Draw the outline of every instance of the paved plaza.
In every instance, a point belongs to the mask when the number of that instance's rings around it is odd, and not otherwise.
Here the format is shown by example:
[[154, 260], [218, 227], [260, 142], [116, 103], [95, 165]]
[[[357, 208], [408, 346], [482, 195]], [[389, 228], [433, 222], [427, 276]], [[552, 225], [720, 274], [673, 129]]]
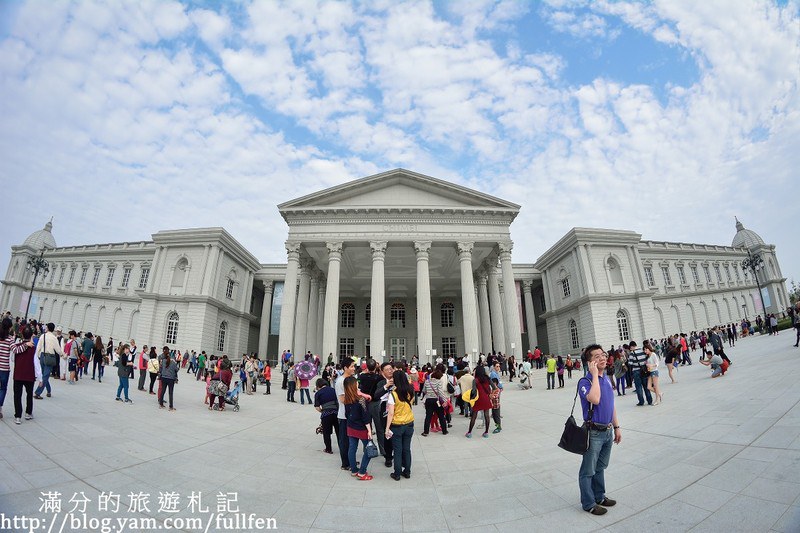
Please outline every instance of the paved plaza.
[[[41, 531], [96, 529], [100, 519], [158, 518], [157, 530], [167, 518], [200, 518], [200, 530], [256, 530], [244, 522], [218, 522], [216, 516], [274, 518], [279, 531], [665, 531], [800, 531], [800, 373], [800, 349], [792, 348], [793, 335], [742, 339], [729, 353], [734, 363], [728, 375], [711, 381], [708, 368], [697, 364], [678, 369], [676, 385], [663, 376], [664, 404], [653, 407], [636, 407], [634, 392], [616, 400], [624, 438], [614, 449], [606, 478], [609, 496], [619, 501], [605, 516], [594, 517], [580, 509], [577, 474], [580, 458], [555, 447], [572, 402], [576, 379], [566, 381], [565, 389], [546, 391], [543, 371], [537, 372], [533, 391], [523, 391], [508, 383], [502, 398], [504, 432], [487, 438], [464, 439], [466, 420], [456, 416], [451, 435], [420, 438], [424, 409], [416, 406], [412, 477], [395, 483], [379, 459], [369, 466], [375, 480], [361, 483], [340, 470], [338, 455], [321, 454], [322, 438], [314, 433], [319, 415], [310, 407], [286, 403], [278, 382], [271, 396], [241, 396], [241, 412], [209, 412], [203, 405], [203, 386], [187, 375], [176, 385], [176, 413], [159, 410], [153, 396], [132, 389], [133, 406], [113, 401], [117, 381], [113, 371], [102, 384], [85, 379], [73, 388], [57, 381], [52, 398], [35, 403], [35, 420], [14, 426], [12, 397], [6, 399], [0, 431], [0, 510], [5, 516], [39, 517]], [[131, 493], [149, 495], [147, 511]], [[51, 507], [56, 498], [41, 493], [60, 493], [61, 512]], [[201, 508], [190, 507], [192, 493], [202, 495]], [[125, 531], [147, 528], [128, 521]], [[121, 495], [119, 509], [114, 509], [113, 493]], [[239, 513], [218, 513], [218, 505]], [[184, 523], [183, 530], [195, 530], [195, 525]], [[51, 509], [40, 509], [49, 499]]]

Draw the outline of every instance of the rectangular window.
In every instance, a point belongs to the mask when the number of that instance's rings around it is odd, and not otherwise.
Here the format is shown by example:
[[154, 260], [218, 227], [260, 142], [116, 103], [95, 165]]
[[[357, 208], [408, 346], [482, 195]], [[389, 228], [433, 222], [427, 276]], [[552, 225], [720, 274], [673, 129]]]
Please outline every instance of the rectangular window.
[[395, 357], [397, 359], [402, 358], [406, 356], [406, 338], [390, 338], [390, 355]]
[[692, 274], [693, 280], [695, 284], [699, 284], [700, 282], [698, 273], [697, 268], [696, 266], [691, 266], [690, 269]]
[[101, 270], [101, 267], [95, 267], [95, 268], [92, 281], [91, 286], [96, 286], [98, 282]]
[[454, 304], [448, 302], [444, 302], [441, 307], [441, 328], [449, 328], [454, 327], [455, 323], [455, 311]]
[[570, 287], [568, 278], [563, 278], [565, 279], [561, 280], [562, 285], [563, 297], [566, 298], [570, 296]]
[[707, 267], [709, 266], [703, 266], [704, 274], [705, 272], [706, 281], [707, 283], [711, 283], [712, 282], [709, 268]]
[[83, 286], [85, 283], [88, 270], [88, 267], [84, 266], [85, 267], [82, 267], [81, 275], [79, 283], [80, 286]]
[[121, 286], [124, 288], [128, 288], [131, 272], [131, 267], [125, 267], [123, 271], [123, 277]]
[[677, 268], [679, 276], [679, 281], [681, 285], [686, 285], [686, 279], [684, 269], [684, 267], [682, 266], [677, 267]]
[[648, 266], [646, 266], [645, 268], [644, 266], [645, 275], [648, 287], [655, 287], [655, 283], [652, 268]]
[[351, 303], [344, 303], [341, 307], [340, 327], [345, 328], [355, 328], [355, 305]]
[[110, 287], [112, 283], [115, 272], [115, 267], [109, 267], [106, 281], [105, 285], [106, 287]]
[[663, 266], [661, 268], [664, 281], [666, 286], [672, 286], [671, 276], [669, 271], [669, 267]]
[[341, 359], [345, 357], [353, 357], [355, 354], [355, 347], [354, 338], [340, 338], [339, 345], [339, 358]]
[[76, 271], [76, 267], [72, 266], [74, 267], [71, 267], [68, 283], [70, 285], [73, 283], [74, 277]]
[[139, 289], [146, 289], [148, 281], [150, 269], [145, 267], [141, 271], [140, 278], [138, 286]]
[[58, 283], [61, 284], [63, 281], [64, 274], [66, 269], [66, 267], [62, 265], [60, 271]]
[[441, 356], [445, 359], [456, 356], [456, 337], [442, 337], [442, 347]]

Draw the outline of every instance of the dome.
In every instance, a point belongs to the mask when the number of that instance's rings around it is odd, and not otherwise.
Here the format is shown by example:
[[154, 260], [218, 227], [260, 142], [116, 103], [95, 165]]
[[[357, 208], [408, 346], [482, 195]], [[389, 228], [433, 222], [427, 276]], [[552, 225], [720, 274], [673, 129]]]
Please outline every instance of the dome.
[[49, 221], [42, 230], [36, 231], [27, 237], [22, 246], [28, 246], [38, 250], [41, 250], [45, 248], [56, 248], [56, 242], [51, 232], [52, 228], [52, 221]]
[[765, 244], [762, 238], [754, 231], [744, 228], [743, 224], [736, 217], [736, 226], [737, 232], [733, 239], [732, 244], [733, 247], [741, 247], [752, 248], [752, 247]]

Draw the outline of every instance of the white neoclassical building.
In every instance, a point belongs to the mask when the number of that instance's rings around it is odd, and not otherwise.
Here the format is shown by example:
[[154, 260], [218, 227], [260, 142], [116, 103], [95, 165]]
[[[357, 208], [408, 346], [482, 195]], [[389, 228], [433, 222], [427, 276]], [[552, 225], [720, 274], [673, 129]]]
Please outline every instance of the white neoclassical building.
[[[278, 209], [288, 226], [286, 264], [262, 264], [222, 227], [158, 231], [149, 241], [57, 247], [50, 222], [13, 249], [3, 286], [0, 308], [54, 322], [61, 326], [151, 344], [229, 354], [257, 352], [274, 360], [286, 347], [300, 353], [407, 357], [416, 354], [424, 361], [440, 356], [501, 352], [519, 355], [537, 345], [555, 353], [574, 352], [591, 341], [615, 345], [630, 338], [661, 337], [669, 333], [694, 330], [763, 313], [761, 297], [768, 312], [779, 312], [789, 304], [775, 249], [739, 223], [731, 246], [646, 241], [631, 231], [573, 228], [534, 262], [512, 261], [531, 252], [514, 250], [510, 228], [521, 207], [511, 202], [401, 168], [347, 183], [280, 204]], [[25, 269], [27, 258], [43, 252], [51, 269], [30, 294], [33, 273]], [[741, 267], [748, 254], [759, 254], [765, 262], [759, 274], [760, 296], [752, 274]]]

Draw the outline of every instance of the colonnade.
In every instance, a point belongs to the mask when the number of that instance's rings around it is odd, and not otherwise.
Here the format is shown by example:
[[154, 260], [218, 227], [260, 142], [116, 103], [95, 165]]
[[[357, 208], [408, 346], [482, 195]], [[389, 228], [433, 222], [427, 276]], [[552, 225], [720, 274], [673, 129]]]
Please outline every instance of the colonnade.
[[[473, 360], [479, 352], [488, 353], [492, 350], [519, 356], [524, 353], [521, 344], [521, 330], [511, 258], [512, 242], [501, 242], [477, 270], [473, 270], [474, 241], [453, 242], [458, 255], [464, 335], [463, 351]], [[287, 262], [279, 334], [279, 351], [291, 348], [296, 355], [311, 351], [325, 360], [330, 352], [338, 359], [341, 263], [344, 243], [340, 241], [327, 242], [328, 260], [327, 276], [312, 261], [301, 258], [302, 242], [287, 241]], [[385, 254], [389, 241], [369, 241], [372, 259], [370, 305], [370, 354], [377, 359], [385, 352], [386, 308]], [[432, 332], [431, 286], [429, 264], [432, 241], [413, 241], [416, 260], [417, 343], [420, 359], [434, 350]], [[522, 283], [531, 347], [537, 343], [530, 281]], [[269, 282], [264, 302], [258, 352], [265, 353], [269, 326], [269, 308], [273, 282]]]

